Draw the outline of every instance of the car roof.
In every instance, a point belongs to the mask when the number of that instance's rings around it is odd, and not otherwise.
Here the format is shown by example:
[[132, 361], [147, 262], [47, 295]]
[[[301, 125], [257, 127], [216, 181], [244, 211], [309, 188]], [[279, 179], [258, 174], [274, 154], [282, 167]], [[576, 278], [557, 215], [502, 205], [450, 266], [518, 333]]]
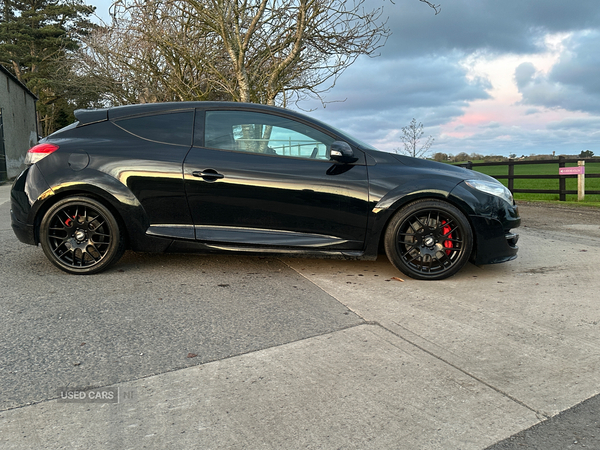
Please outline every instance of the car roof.
[[106, 120], [112, 120], [132, 116], [150, 114], [160, 112], [173, 112], [181, 110], [200, 109], [235, 110], [248, 110], [261, 111], [275, 113], [282, 113], [306, 120], [315, 121], [313, 119], [291, 110], [274, 106], [250, 103], [235, 102], [197, 101], [189, 102], [175, 102], [151, 103], [128, 105], [97, 109], [81, 109], [75, 111], [75, 115], [80, 124], [86, 124]]
[[274, 106], [251, 103], [224, 101], [192, 101], [188, 102], [174, 102], [152, 103], [118, 106], [100, 109], [75, 110], [75, 116], [80, 126], [108, 120], [115, 120], [127, 117], [141, 116], [163, 112], [173, 112], [197, 109], [210, 110], [242, 110], [283, 115], [294, 118], [321, 128], [321, 129], [334, 135], [340, 136], [360, 148], [373, 148], [357, 140], [348, 134], [310, 116], [288, 109]]

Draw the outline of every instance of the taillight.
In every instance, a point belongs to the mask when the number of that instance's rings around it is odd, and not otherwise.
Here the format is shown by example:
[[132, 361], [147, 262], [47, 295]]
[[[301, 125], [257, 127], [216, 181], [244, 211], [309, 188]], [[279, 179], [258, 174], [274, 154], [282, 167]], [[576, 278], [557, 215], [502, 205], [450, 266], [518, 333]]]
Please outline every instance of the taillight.
[[28, 150], [25, 160], [25, 164], [30, 165], [35, 163], [39, 161], [60, 148], [57, 145], [48, 143], [42, 143], [37, 145], [36, 145]]

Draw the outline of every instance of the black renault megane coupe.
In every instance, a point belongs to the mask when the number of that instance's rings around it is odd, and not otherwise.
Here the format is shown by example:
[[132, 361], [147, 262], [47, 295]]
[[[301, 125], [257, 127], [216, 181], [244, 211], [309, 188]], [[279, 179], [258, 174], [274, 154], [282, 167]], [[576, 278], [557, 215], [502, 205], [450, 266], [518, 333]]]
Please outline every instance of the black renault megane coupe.
[[228, 102], [187, 102], [135, 105], [93, 110], [77, 110], [75, 123], [43, 139], [27, 153], [28, 168], [16, 179], [11, 192], [11, 223], [17, 238], [26, 244], [39, 245], [55, 266], [74, 275], [98, 273], [115, 263], [126, 249], [153, 252], [244, 252], [258, 254], [294, 254], [363, 259], [374, 259], [384, 250], [393, 265], [410, 277], [427, 280], [444, 279], [458, 272], [469, 260], [476, 264], [500, 263], [516, 258], [518, 236], [511, 231], [521, 223], [511, 192], [495, 179], [473, 171], [444, 164], [379, 151], [345, 133], [305, 115], [276, 107]]

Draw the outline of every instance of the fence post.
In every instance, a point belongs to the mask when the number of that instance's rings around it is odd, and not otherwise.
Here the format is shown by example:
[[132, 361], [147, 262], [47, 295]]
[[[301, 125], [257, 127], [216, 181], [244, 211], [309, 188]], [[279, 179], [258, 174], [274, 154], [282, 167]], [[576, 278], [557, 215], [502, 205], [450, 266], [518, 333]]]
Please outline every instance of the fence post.
[[578, 166], [582, 168], [582, 173], [578, 174], [578, 201], [583, 201], [585, 197], [585, 161], [578, 161]]
[[470, 170], [474, 169], [473, 168], [473, 164], [472, 161], [467, 161], [467, 166], [466, 168]]
[[[560, 176], [559, 181], [559, 201], [566, 201], [566, 177], [564, 176]], [[564, 168], [566, 165], [564, 156], [559, 156], [559, 168]]]
[[509, 189], [512, 194], [514, 190], [514, 159], [509, 159], [508, 170], [508, 189]]

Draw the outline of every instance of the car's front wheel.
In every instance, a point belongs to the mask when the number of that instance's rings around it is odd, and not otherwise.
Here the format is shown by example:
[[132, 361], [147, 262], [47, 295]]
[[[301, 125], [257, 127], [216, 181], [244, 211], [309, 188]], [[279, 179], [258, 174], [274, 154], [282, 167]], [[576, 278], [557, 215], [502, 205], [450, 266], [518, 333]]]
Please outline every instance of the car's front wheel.
[[124, 251], [124, 238], [118, 222], [112, 213], [101, 203], [91, 198], [80, 196], [64, 198], [51, 207], [44, 215], [40, 225], [40, 241], [44, 252], [50, 261], [59, 268], [71, 274], [87, 274], [98, 273], [117, 261], [122, 255]]
[[385, 234], [384, 241], [386, 254], [393, 265], [405, 274], [415, 279], [428, 280], [437, 280], [449, 277], [456, 273], [465, 265], [469, 258], [473, 247], [473, 235], [469, 222], [463, 213], [457, 208], [446, 202], [438, 200], [419, 200], [405, 206], [391, 219]]

